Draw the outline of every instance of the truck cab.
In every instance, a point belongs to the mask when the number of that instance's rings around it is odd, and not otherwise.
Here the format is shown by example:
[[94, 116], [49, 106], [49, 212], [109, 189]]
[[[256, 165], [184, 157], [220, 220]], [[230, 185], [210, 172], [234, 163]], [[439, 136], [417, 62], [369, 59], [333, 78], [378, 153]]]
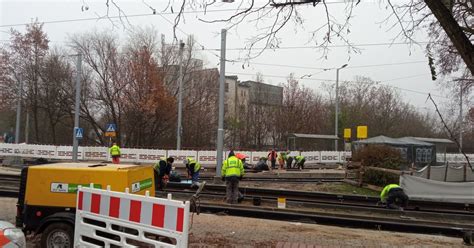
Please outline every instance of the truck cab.
[[87, 163], [55, 163], [50, 164], [27, 167], [22, 170], [21, 175], [20, 188], [17, 205], [16, 226], [23, 229], [26, 233], [32, 233], [41, 235], [41, 247], [73, 247], [74, 235], [75, 213], [77, 194], [78, 187], [92, 187], [105, 189], [110, 184], [111, 190], [124, 192], [128, 188], [129, 192], [144, 195], [147, 190], [151, 196], [155, 196], [155, 186], [152, 166], [146, 166], [127, 164]]

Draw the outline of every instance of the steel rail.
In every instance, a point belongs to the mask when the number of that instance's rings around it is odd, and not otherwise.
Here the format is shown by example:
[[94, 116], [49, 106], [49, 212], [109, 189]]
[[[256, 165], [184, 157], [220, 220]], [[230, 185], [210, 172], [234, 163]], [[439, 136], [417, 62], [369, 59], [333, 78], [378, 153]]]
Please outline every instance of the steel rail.
[[250, 207], [239, 205], [229, 205], [210, 203], [201, 203], [200, 208], [201, 212], [219, 213], [222, 212], [235, 216], [271, 219], [275, 220], [297, 222], [325, 224], [347, 227], [353, 227], [380, 230], [430, 234], [439, 234], [457, 237], [462, 237], [471, 232], [473, 229], [457, 227], [443, 223], [417, 223], [404, 220], [396, 220], [385, 218], [378, 218], [359, 216], [341, 216], [324, 213], [297, 212], [277, 209], [273, 208], [257, 207]]
[[[295, 199], [287, 198], [286, 201], [288, 204], [310, 208], [336, 209], [343, 210], [365, 212], [387, 214], [398, 213], [398, 210], [387, 209], [381, 206], [366, 204], [354, 204], [341, 202], [337, 202], [314, 199]], [[411, 208], [404, 209], [404, 213], [410, 215], [417, 215], [414, 217], [434, 217], [443, 218], [449, 215], [453, 219], [465, 221], [467, 219], [471, 220], [474, 224], [474, 213], [465, 211], [443, 210], [422, 210]], [[210, 191], [205, 189], [200, 195], [223, 199], [225, 198], [225, 193], [218, 191]], [[277, 197], [264, 196], [264, 197], [258, 195], [244, 194], [244, 198], [249, 199], [253, 199], [258, 198], [262, 200], [271, 201], [275, 203], [277, 202]], [[165, 192], [175, 194], [190, 194], [194, 191], [180, 190], [175, 190], [167, 188]], [[157, 195], [160, 194], [157, 190]]]
[[[243, 179], [243, 181], [260, 182], [271, 182], [292, 183], [317, 182], [343, 182], [344, 178], [331, 178], [333, 177], [325, 178], [302, 178], [280, 177], [276, 178], [268, 177], [247, 177]], [[20, 175], [12, 175], [0, 174], [0, 183], [7, 181], [12, 182], [18, 182], [19, 184], [20, 179]], [[200, 179], [204, 181], [209, 181], [214, 179], [214, 177], [204, 176]]]
[[[262, 182], [273, 182], [290, 183], [294, 183], [313, 182], [343, 182], [344, 178], [301, 178], [281, 177], [246, 177], [241, 181]], [[214, 177], [201, 177], [200, 179], [203, 181], [209, 181], [214, 179]]]
[[[289, 199], [300, 200], [314, 200], [343, 204], [362, 205], [360, 206], [374, 205], [379, 201], [379, 197], [374, 197], [359, 195], [348, 195], [329, 193], [317, 192], [299, 191], [262, 188], [240, 187], [240, 189], [244, 194], [263, 197], [285, 197]], [[414, 210], [433, 211], [464, 211], [470, 213], [474, 213], [474, 209], [473, 204], [461, 203], [437, 202], [430, 201], [410, 200], [409, 204]], [[6, 181], [9, 186], [13, 183], [18, 186], [20, 182], [20, 176], [0, 174], [0, 184]], [[211, 190], [225, 192], [225, 185], [207, 184], [205, 191]], [[167, 186], [171, 189], [185, 189], [190, 187], [186, 184], [170, 182]], [[318, 179], [314, 182], [319, 182], [324, 179]]]
[[[379, 202], [379, 198], [375, 197], [359, 195], [347, 195], [330, 193], [286, 190], [262, 188], [240, 187], [240, 191], [245, 195], [276, 198], [281, 197], [287, 198], [288, 200], [311, 201], [316, 201], [328, 203], [367, 206], [375, 206]], [[428, 211], [437, 212], [444, 211], [446, 212], [450, 211], [459, 213], [460, 212], [464, 212], [467, 214], [474, 214], [472, 206], [473, 205], [461, 203], [437, 202], [430, 201], [410, 200], [409, 203], [410, 209], [421, 211]], [[207, 184], [205, 190], [205, 191], [225, 192], [225, 185]], [[189, 184], [173, 183], [169, 183], [167, 187], [169, 189], [189, 189]]]

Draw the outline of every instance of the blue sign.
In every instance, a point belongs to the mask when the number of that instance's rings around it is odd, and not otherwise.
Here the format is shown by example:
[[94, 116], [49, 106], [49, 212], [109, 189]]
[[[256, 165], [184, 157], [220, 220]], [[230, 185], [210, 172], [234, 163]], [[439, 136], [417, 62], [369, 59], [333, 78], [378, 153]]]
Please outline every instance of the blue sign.
[[75, 134], [75, 138], [78, 139], [82, 139], [83, 137], [83, 128], [74, 127], [76, 128], [74, 130]]
[[112, 123], [109, 123], [108, 125], [107, 123], [106, 132], [116, 132], [117, 129], [116, 124]]

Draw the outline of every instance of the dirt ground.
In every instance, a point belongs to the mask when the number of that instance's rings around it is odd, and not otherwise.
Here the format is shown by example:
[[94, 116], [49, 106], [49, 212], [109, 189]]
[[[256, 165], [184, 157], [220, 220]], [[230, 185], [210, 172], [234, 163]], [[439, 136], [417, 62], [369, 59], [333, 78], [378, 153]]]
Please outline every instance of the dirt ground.
[[[276, 247], [308, 247], [312, 246], [319, 247], [463, 247], [461, 238], [457, 238], [429, 235], [390, 232], [361, 229], [355, 229], [312, 224], [297, 223], [220, 215], [206, 214], [192, 216], [192, 224], [189, 237], [189, 247], [195, 248], [202, 247]], [[0, 220], [14, 221], [16, 198], [0, 198]], [[36, 242], [29, 237], [28, 247], [34, 247]]]
[[326, 192], [340, 194], [352, 194], [372, 196], [379, 196], [380, 192], [368, 189], [356, 187], [346, 183], [340, 182], [314, 183], [316, 182], [300, 183], [292, 183], [270, 182], [259, 182], [245, 181], [241, 181], [239, 186], [243, 187], [247, 186], [248, 187], [280, 189], [290, 190], [309, 191]]
[[197, 217], [195, 214], [190, 236], [190, 247], [279, 247], [283, 245], [291, 245], [287, 247], [309, 246], [311, 245], [325, 247], [463, 247], [461, 238], [454, 238], [438, 236], [389, 232], [372, 230], [345, 228], [313, 224], [293, 223], [278, 221], [228, 216], [221, 216], [206, 214], [202, 214]]

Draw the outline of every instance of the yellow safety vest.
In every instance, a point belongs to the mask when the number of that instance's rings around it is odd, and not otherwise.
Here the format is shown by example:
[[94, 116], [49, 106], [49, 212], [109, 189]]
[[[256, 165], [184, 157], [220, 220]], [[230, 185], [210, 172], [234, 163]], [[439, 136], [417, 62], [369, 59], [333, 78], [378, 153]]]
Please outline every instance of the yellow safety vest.
[[196, 161], [196, 160], [189, 158], [188, 159], [188, 164], [190, 164], [188, 165], [195, 164], [194, 167], [194, 172], [198, 172], [201, 168], [201, 164]]
[[241, 160], [234, 156], [232, 156], [228, 158], [228, 159], [224, 161], [221, 172], [222, 172], [222, 176], [229, 177], [231, 176], [235, 176], [239, 177], [244, 175], [244, 169], [243, 164]]
[[113, 156], [119, 155], [121, 154], [119, 146], [115, 145], [113, 146], [109, 149], [110, 154]]
[[395, 188], [399, 188], [401, 187], [397, 184], [388, 184], [390, 185], [385, 186], [380, 195], [381, 201], [384, 202], [385, 202], [388, 196], [388, 194], [390, 190]]

